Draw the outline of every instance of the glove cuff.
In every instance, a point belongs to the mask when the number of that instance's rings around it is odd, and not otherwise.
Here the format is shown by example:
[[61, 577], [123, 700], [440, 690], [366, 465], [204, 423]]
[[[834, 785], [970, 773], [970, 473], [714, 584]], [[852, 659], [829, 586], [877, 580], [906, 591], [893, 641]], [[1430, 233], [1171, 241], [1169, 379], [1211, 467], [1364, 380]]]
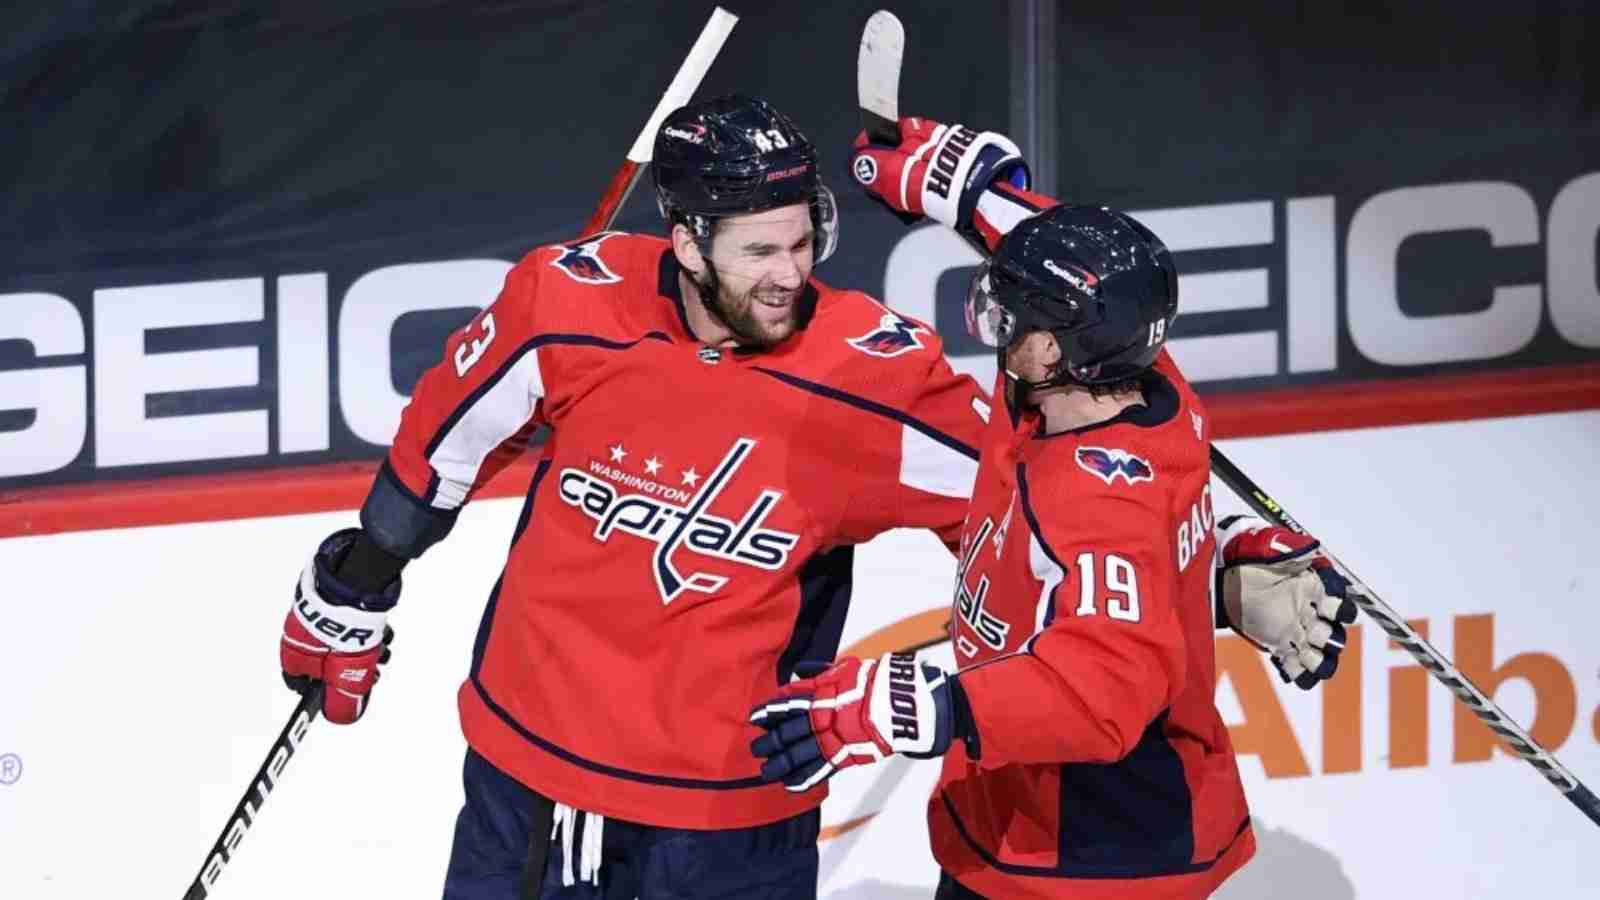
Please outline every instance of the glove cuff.
[[929, 158], [921, 196], [924, 212], [931, 218], [960, 231], [970, 223], [979, 198], [998, 174], [1012, 170], [1021, 160], [1021, 150], [1008, 138], [996, 132], [975, 132], [964, 125], [949, 125]]
[[337, 532], [324, 539], [314, 555], [310, 570], [314, 570], [314, 585], [318, 594], [330, 605], [356, 608], [368, 612], [386, 613], [397, 604], [402, 582], [397, 573], [388, 584], [378, 591], [363, 590], [336, 574], [346, 558], [362, 539], [363, 531], [359, 528], [347, 528]]
[[343, 582], [334, 575], [334, 570], [354, 543], [361, 530], [352, 528], [337, 532], [324, 540], [302, 573], [296, 589], [292, 613], [304, 629], [338, 653], [359, 653], [371, 650], [381, 645], [388, 611], [396, 605], [401, 585], [398, 577], [379, 593], [362, 592]]

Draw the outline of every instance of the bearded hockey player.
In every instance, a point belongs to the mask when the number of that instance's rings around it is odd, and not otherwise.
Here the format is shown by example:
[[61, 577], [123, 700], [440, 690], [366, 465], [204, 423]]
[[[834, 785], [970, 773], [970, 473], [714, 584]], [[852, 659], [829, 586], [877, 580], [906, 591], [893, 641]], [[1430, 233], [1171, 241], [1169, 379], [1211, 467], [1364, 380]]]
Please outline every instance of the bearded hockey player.
[[[1177, 274], [1166, 247], [1138, 221], [1106, 208], [1062, 205], [1024, 189], [1028, 178], [1001, 137], [905, 118], [900, 147], [858, 145], [852, 169], [867, 191], [901, 213], [930, 216], [955, 228], [991, 254], [974, 278], [967, 303], [968, 330], [998, 353], [997, 411], [982, 439], [980, 469], [962, 535], [950, 625], [959, 672], [950, 675], [907, 654], [844, 661], [785, 687], [751, 716], [768, 732], [751, 746], [769, 775], [804, 793], [844, 767], [875, 761], [891, 753], [943, 758], [943, 773], [929, 807], [932, 848], [943, 872], [938, 898], [1196, 898], [1206, 896], [1253, 854], [1254, 838], [1228, 732], [1213, 702], [1215, 540], [1209, 481], [1209, 423], [1206, 410], [1162, 348], [1178, 308]], [[1342, 582], [1303, 540], [1281, 553], [1296, 556], [1315, 597], [1308, 627], [1337, 642], [1352, 615]], [[1227, 539], [1259, 542], [1261, 530], [1240, 528]], [[1279, 665], [1321, 662], [1288, 654]]]
[[[361, 526], [327, 537], [302, 575], [281, 641], [282, 668], [293, 685], [325, 681], [328, 719], [351, 723], [363, 714], [385, 650], [402, 567], [445, 536], [473, 492], [525, 448], [534, 429], [549, 426], [500, 581], [489, 598], [458, 702], [469, 753], [444, 896], [453, 900], [518, 898], [815, 897], [819, 790], [796, 794], [762, 775], [747, 746], [760, 732], [746, 720], [749, 707], [792, 678], [796, 661], [834, 658], [848, 604], [853, 546], [893, 527], [930, 528], [955, 552], [990, 402], [977, 383], [950, 370], [935, 332], [859, 293], [833, 290], [810, 276], [838, 240], [836, 205], [818, 176], [815, 149], [789, 120], [760, 100], [729, 96], [675, 110], [657, 133], [652, 171], [668, 237], [608, 233], [535, 249], [512, 269], [497, 300], [447, 341], [442, 361], [422, 376], [361, 514]], [[1287, 609], [1277, 586], [1253, 595]]]

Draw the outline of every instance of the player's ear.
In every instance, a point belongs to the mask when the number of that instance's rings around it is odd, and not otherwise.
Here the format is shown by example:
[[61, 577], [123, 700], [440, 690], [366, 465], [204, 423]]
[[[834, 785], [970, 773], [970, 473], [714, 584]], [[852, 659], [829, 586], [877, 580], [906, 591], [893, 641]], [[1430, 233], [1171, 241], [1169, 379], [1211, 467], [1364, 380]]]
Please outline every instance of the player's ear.
[[1043, 331], [1044, 339], [1040, 347], [1040, 360], [1047, 369], [1052, 369], [1063, 359], [1063, 351], [1054, 333], [1049, 331]]
[[689, 273], [691, 277], [697, 280], [703, 275], [706, 267], [706, 261], [692, 232], [685, 224], [673, 224], [671, 235], [672, 244], [675, 256], [680, 266]]

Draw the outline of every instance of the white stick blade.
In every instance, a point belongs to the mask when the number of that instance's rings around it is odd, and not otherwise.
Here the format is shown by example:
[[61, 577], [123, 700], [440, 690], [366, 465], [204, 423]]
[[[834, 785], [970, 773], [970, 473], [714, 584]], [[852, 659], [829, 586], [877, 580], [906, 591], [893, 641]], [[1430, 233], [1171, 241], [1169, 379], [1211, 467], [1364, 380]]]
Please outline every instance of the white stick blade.
[[886, 10], [878, 10], [869, 18], [863, 30], [858, 58], [858, 98], [860, 107], [891, 122], [898, 122], [898, 88], [905, 42], [904, 26], [894, 14]]

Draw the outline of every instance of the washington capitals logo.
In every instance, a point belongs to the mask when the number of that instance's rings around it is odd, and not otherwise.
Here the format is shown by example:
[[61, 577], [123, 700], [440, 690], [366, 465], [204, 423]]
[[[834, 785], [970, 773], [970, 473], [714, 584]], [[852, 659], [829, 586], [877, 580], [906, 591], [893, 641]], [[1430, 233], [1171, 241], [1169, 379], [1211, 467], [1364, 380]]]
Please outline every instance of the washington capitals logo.
[[1153, 481], [1155, 477], [1154, 470], [1148, 461], [1121, 449], [1110, 449], [1095, 447], [1079, 447], [1076, 452], [1076, 461], [1080, 467], [1103, 480], [1108, 485], [1113, 483], [1116, 478], [1120, 477], [1130, 484], [1145, 481]]
[[892, 358], [925, 347], [917, 335], [927, 333], [926, 329], [907, 321], [892, 313], [886, 313], [880, 321], [878, 328], [861, 336], [847, 340], [851, 346], [869, 355], [886, 358]]
[[[629, 534], [655, 544], [651, 569], [663, 604], [668, 604], [688, 590], [713, 595], [731, 579], [711, 572], [681, 570], [674, 559], [681, 551], [773, 571], [783, 569], [800, 535], [765, 527], [765, 522], [783, 497], [783, 492], [764, 488], [751, 506], [732, 519], [708, 511], [757, 445], [753, 439], [739, 438], [694, 493], [686, 498], [667, 496], [641, 482], [641, 493], [622, 493], [606, 479], [605, 466], [591, 465], [591, 471], [564, 467], [557, 482], [561, 499], [595, 521], [593, 536], [603, 544], [616, 532]], [[624, 485], [642, 480], [625, 476]], [[617, 447], [613, 459], [623, 452]]]
[[587, 284], [610, 284], [624, 280], [608, 268], [598, 253], [601, 243], [619, 232], [605, 232], [579, 243], [564, 245], [562, 254], [550, 263], [575, 280]]

